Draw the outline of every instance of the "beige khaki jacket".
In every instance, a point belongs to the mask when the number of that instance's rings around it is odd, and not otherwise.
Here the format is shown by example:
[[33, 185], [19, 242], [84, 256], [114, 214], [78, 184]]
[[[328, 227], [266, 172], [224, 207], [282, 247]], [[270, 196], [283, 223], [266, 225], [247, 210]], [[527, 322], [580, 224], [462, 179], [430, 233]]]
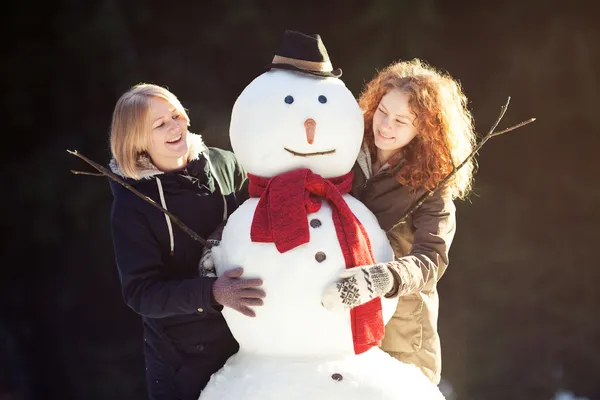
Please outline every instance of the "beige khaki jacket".
[[371, 161], [367, 150], [363, 148], [353, 169], [354, 177], [352, 194], [363, 203], [375, 214], [381, 227], [386, 231], [396, 257], [395, 261], [386, 264], [399, 275], [398, 304], [395, 314], [386, 326], [385, 333], [381, 348], [400, 361], [416, 365], [436, 384], [440, 382], [441, 370], [441, 348], [437, 328], [439, 301], [436, 285], [448, 266], [448, 252], [455, 233], [455, 206], [450, 196], [438, 191], [400, 225], [394, 227], [402, 217], [417, 200], [424, 190], [413, 191], [399, 183], [393, 176], [389, 167], [385, 167], [373, 176], [371, 169]]

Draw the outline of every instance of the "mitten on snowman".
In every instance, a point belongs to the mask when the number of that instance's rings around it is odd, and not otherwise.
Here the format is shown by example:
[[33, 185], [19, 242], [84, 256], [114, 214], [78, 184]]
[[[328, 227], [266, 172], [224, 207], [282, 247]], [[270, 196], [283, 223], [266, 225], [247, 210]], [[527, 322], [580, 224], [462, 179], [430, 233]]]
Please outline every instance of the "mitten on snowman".
[[377, 297], [381, 297], [392, 298], [396, 296], [399, 288], [400, 278], [394, 269], [390, 268], [387, 263], [374, 264], [376, 265], [354, 267], [342, 271], [339, 276], [340, 279], [328, 286], [324, 292], [322, 299], [322, 303], [325, 308], [331, 311], [340, 311], [350, 309], [366, 303]]

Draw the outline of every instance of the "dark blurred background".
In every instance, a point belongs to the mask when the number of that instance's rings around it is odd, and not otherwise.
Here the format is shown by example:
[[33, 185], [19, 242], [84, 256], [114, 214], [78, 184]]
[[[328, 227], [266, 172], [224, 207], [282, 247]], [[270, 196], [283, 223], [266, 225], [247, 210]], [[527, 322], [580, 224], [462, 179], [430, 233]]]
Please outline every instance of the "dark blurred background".
[[272, 57], [285, 29], [321, 34], [335, 67], [342, 67], [345, 84], [357, 97], [364, 82], [391, 61], [418, 57], [450, 73], [462, 83], [480, 135], [489, 129], [509, 95], [512, 99], [500, 129], [536, 116], [537, 122], [487, 142], [478, 155], [479, 168], [470, 201], [458, 201], [458, 230], [450, 253], [451, 265], [440, 283], [441, 311], [439, 326], [443, 349], [443, 387], [451, 400], [501, 400], [600, 399], [600, 347], [598, 229], [600, 218], [598, 98], [600, 91], [600, 26], [594, 1], [507, 0], [500, 2], [422, 0], [330, 1], [92, 1], [60, 0], [38, 4], [22, 1], [3, 4], [3, 100], [4, 142], [2, 159], [4, 258], [0, 288], [0, 399], [145, 399], [140, 318], [123, 303], [112, 250], [108, 216], [112, 198], [106, 178], [72, 175], [71, 169], [92, 171], [88, 164], [66, 152], [74, 149], [102, 164], [108, 163], [108, 132], [113, 106], [120, 95], [137, 82], [152, 82], [169, 87], [190, 111], [193, 132], [202, 133], [210, 145], [229, 148], [228, 129], [231, 106], [244, 87], [261, 72]]

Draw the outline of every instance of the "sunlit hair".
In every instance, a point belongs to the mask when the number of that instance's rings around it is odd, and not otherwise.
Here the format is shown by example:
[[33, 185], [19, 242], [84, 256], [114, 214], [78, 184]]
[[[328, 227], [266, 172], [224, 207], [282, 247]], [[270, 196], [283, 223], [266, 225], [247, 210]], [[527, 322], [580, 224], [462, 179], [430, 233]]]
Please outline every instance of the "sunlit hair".
[[175, 95], [165, 88], [154, 84], [141, 83], [134, 86], [120, 97], [114, 108], [110, 136], [110, 146], [112, 155], [123, 174], [128, 177], [139, 179], [141, 166], [137, 163], [141, 154], [147, 151], [150, 145], [152, 128], [148, 116], [152, 98], [163, 99], [172, 105], [189, 126], [189, 118], [185, 110]]
[[[415, 189], [423, 188], [432, 190], [452, 172], [453, 168], [463, 162], [473, 149], [476, 141], [471, 114], [467, 108], [467, 99], [462, 90], [459, 83], [446, 73], [440, 71], [418, 59], [394, 63], [379, 71], [371, 81], [367, 83], [360, 96], [359, 103], [364, 114], [365, 128], [364, 140], [372, 155], [376, 154], [373, 131], [373, 117], [383, 96], [394, 88], [408, 94], [410, 110], [417, 116], [414, 123], [417, 129], [417, 136], [402, 149], [402, 157], [393, 157], [390, 163], [393, 169], [403, 157], [404, 161], [395, 178], [402, 184]], [[469, 193], [476, 164], [471, 158], [445, 185], [445, 189], [449, 191], [453, 198], [466, 198]]]

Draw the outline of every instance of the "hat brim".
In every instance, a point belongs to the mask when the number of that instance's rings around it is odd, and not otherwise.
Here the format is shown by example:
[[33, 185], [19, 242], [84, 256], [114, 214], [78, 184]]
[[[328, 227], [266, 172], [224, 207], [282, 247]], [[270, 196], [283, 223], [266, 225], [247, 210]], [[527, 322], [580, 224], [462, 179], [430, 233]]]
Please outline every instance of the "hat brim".
[[283, 69], [310, 74], [315, 76], [324, 77], [331, 77], [338, 78], [342, 75], [342, 71], [339, 67], [330, 72], [328, 71], [314, 71], [302, 69], [289, 64], [272, 63], [266, 66], [267, 69]]

